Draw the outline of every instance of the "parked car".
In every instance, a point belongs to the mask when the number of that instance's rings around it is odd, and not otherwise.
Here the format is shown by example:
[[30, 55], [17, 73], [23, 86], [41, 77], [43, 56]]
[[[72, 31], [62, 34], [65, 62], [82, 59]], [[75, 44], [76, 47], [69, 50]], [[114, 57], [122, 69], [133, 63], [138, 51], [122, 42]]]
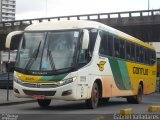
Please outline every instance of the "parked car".
[[[0, 73], [0, 88], [3, 89], [7, 89], [8, 85], [8, 73]], [[13, 73], [10, 73], [9, 76], [9, 87], [10, 89], [13, 88]]]

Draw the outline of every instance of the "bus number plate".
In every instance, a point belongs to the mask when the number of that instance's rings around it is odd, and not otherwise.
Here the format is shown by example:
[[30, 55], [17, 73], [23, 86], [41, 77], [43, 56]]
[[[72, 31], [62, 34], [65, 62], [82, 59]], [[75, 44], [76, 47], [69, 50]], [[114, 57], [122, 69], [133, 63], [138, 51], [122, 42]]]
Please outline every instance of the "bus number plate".
[[45, 96], [34, 96], [34, 98], [38, 100], [39, 99], [40, 100], [44, 100], [45, 98]]

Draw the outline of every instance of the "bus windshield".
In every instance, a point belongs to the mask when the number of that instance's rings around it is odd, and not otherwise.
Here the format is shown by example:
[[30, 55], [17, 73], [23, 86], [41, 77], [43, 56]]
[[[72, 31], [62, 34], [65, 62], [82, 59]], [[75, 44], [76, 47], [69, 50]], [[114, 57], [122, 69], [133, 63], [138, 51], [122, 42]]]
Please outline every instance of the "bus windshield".
[[63, 69], [72, 67], [74, 64], [74, 56], [77, 47], [79, 34], [79, 31], [74, 30], [72, 31], [62, 31], [42, 32], [28, 32], [24, 33], [23, 37], [20, 44], [19, 52], [17, 58], [16, 67], [22, 69], [34, 71], [49, 71]]

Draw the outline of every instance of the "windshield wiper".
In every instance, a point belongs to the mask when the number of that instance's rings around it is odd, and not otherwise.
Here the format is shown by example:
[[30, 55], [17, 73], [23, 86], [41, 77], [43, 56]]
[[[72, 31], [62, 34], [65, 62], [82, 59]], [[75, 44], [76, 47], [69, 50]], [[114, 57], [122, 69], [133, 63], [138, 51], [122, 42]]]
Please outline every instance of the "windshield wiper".
[[33, 53], [30, 58], [25, 67], [25, 69], [27, 69], [31, 67], [33, 63], [33, 60], [36, 60], [39, 52], [40, 44], [41, 46], [41, 42], [40, 40], [38, 47], [37, 48]]
[[53, 59], [53, 57], [51, 52], [48, 48], [47, 51], [47, 56], [49, 56], [51, 66], [54, 71], [56, 69], [55, 66]]
[[[38, 55], [39, 51], [39, 49], [41, 44], [41, 40], [38, 46], [37, 51], [35, 57], [35, 61]], [[33, 55], [33, 57], [34, 57], [34, 56]]]

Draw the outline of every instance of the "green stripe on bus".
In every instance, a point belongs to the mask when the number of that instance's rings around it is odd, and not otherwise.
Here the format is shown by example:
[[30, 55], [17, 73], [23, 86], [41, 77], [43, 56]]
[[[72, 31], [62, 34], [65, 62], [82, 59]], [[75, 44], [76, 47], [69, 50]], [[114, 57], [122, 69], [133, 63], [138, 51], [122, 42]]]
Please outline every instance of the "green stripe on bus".
[[56, 81], [54, 82], [59, 81], [64, 79], [64, 77], [65, 77], [69, 74], [67, 73], [58, 75], [50, 76], [45, 76], [40, 79], [43, 81]]
[[121, 60], [117, 60], [114, 58], [109, 58], [109, 62], [111, 66], [111, 68], [115, 82], [118, 88], [122, 90], [130, 90], [132, 89], [130, 81], [130, 79], [127, 67], [126, 62]]
[[121, 73], [123, 82], [125, 89], [130, 90], [132, 89], [131, 82], [129, 75], [128, 69], [125, 61], [119, 60], [118, 59], [119, 66]]

